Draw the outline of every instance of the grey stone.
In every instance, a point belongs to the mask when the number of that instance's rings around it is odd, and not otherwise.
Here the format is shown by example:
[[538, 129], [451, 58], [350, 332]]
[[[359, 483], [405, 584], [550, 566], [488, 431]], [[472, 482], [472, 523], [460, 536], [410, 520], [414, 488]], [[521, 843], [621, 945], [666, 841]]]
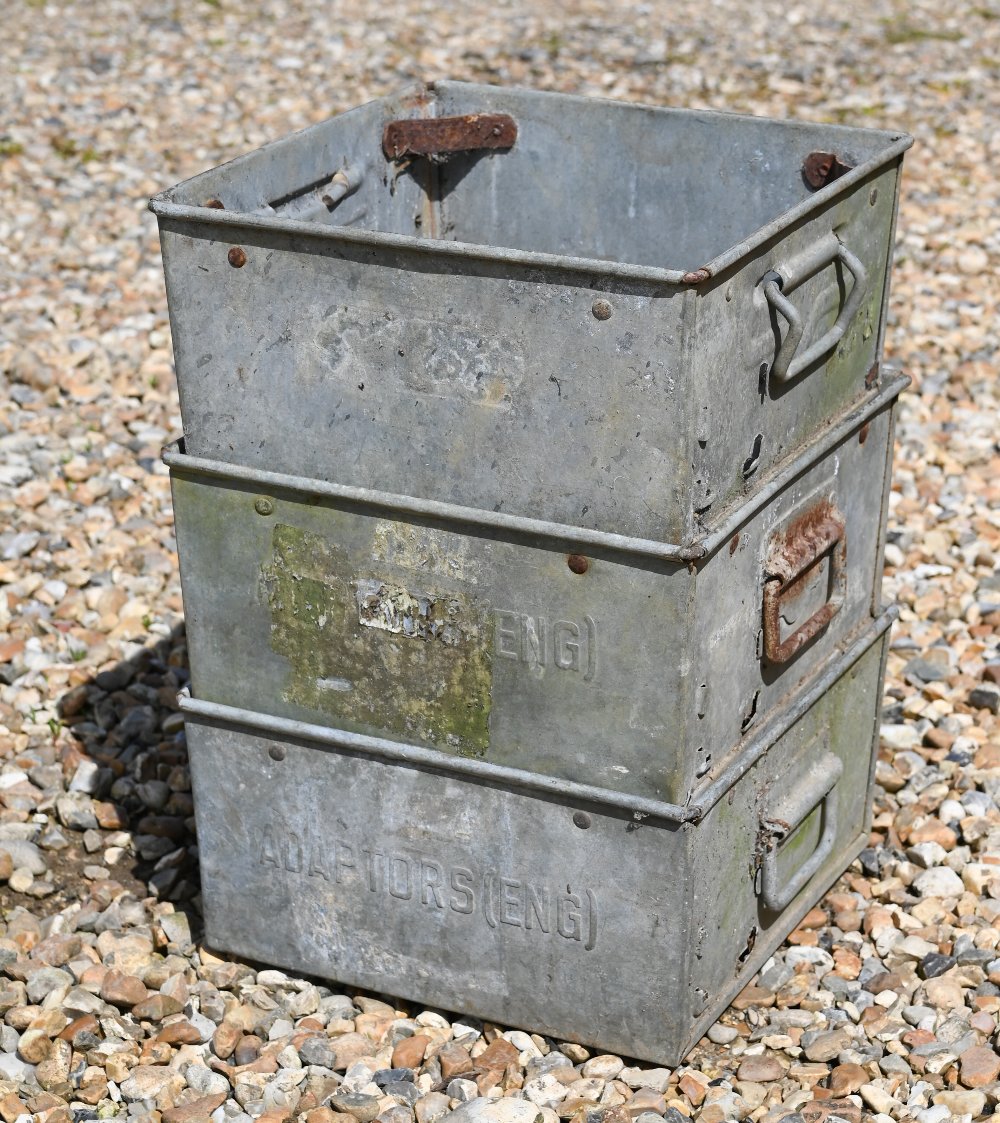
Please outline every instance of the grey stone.
[[203, 1065], [191, 1064], [183, 1072], [189, 1086], [203, 1095], [219, 1094], [224, 1092], [228, 1095], [230, 1091], [230, 1085], [225, 1076]]
[[379, 1106], [378, 1099], [374, 1096], [357, 1093], [344, 1093], [338, 1092], [328, 1098], [328, 1105], [338, 1111], [353, 1115], [361, 1123], [370, 1123], [379, 1115]]
[[954, 957], [937, 953], [930, 953], [921, 960], [919, 969], [921, 977], [928, 979], [940, 976], [956, 965], [957, 961]]
[[93, 803], [88, 795], [78, 793], [66, 793], [57, 797], [55, 805], [57, 815], [61, 824], [68, 829], [82, 831], [97, 827], [98, 823], [93, 807]]
[[59, 968], [49, 967], [41, 967], [26, 977], [28, 1000], [34, 1004], [39, 1004], [51, 993], [63, 987], [71, 987], [74, 981], [73, 977], [70, 973]]
[[968, 696], [968, 703], [974, 707], [987, 709], [996, 716], [1000, 710], [1000, 687], [992, 684], [983, 684], [972, 689]]
[[298, 1052], [304, 1064], [317, 1065], [327, 1069], [333, 1069], [336, 1059], [335, 1050], [330, 1039], [317, 1034], [306, 1039], [299, 1048]]
[[0, 852], [6, 851], [10, 856], [14, 869], [20, 868], [29, 870], [33, 875], [42, 875], [47, 871], [48, 867], [45, 857], [39, 847], [32, 842], [24, 840], [2, 839], [0, 843]]

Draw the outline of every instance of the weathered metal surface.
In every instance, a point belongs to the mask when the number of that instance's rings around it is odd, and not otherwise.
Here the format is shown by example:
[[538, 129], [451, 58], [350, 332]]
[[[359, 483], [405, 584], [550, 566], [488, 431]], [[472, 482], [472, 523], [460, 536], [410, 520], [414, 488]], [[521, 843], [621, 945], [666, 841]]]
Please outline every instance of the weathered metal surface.
[[[752, 735], [757, 724], [870, 622], [879, 582], [877, 561], [892, 404], [905, 378], [884, 387], [879, 400], [854, 413], [808, 456], [793, 461], [703, 537], [678, 545], [591, 534], [585, 546], [573, 528], [262, 472], [169, 451], [194, 692], [199, 699], [342, 728], [628, 793], [685, 803], [694, 787]], [[810, 529], [828, 526], [834, 512], [851, 552], [831, 568]], [[801, 641], [803, 627], [829, 600], [833, 586], [840, 610]], [[778, 646], [799, 635], [786, 660], [767, 658], [766, 629]], [[796, 589], [795, 573], [815, 553], [807, 582]], [[785, 594], [767, 599], [775, 576]]]
[[536, 775], [505, 772], [483, 763], [183, 698], [197, 814], [207, 938], [210, 945], [236, 954], [628, 1055], [675, 1065], [866, 841], [875, 724], [888, 616], [878, 620], [785, 707], [781, 707], [718, 779], [696, 791], [697, 825], [679, 808], [620, 796], [549, 784]]
[[462, 152], [490, 149], [509, 149], [517, 140], [517, 125], [513, 118], [505, 114], [468, 114], [463, 116], [397, 120], [387, 123], [383, 131], [382, 150], [387, 159], [397, 161], [418, 156], [442, 157]]
[[[877, 361], [901, 157], [910, 139], [897, 134], [639, 106], [458, 83], [441, 83], [367, 106], [273, 144], [157, 196], [184, 429], [190, 453], [235, 464], [647, 540], [689, 539], [850, 407], [877, 393], [864, 376]], [[518, 143], [506, 151], [456, 154], [445, 164], [387, 162], [381, 146], [385, 124], [410, 117], [414, 128], [469, 114], [508, 115], [518, 122]], [[801, 179], [802, 160], [822, 148], [857, 166], [814, 194]], [[357, 186], [331, 210], [311, 188], [338, 173]], [[248, 255], [240, 270], [229, 269], [225, 253], [236, 244]], [[785, 290], [765, 289], [770, 274], [781, 276]]]

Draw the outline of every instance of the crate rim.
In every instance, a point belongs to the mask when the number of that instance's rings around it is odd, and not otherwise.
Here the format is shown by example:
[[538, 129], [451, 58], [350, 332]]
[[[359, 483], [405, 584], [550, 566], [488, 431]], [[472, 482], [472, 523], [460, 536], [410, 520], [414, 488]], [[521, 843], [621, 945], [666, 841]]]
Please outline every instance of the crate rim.
[[642, 266], [591, 258], [363, 230], [349, 227], [214, 209], [173, 202], [173, 193], [224, 167], [238, 167], [284, 143], [327, 125], [336, 116], [276, 139], [160, 191], [147, 201], [149, 209], [160, 219], [215, 225], [264, 234], [281, 232], [327, 242], [453, 258], [460, 262], [491, 262], [552, 272], [590, 275], [592, 287], [598, 287], [603, 279], [651, 283], [679, 288], [698, 287], [751, 256], [757, 249], [806, 217], [818, 212], [876, 171], [902, 156], [914, 144], [914, 137], [902, 132], [831, 123], [782, 120], [751, 114], [655, 105], [648, 103], [520, 87], [443, 80], [406, 87], [393, 96], [404, 97], [435, 92], [436, 86], [533, 94], [581, 103], [628, 107], [668, 115], [691, 114], [710, 122], [716, 119], [766, 121], [782, 126], [793, 124], [811, 124], [826, 131], [861, 132], [886, 138], [888, 147], [759, 228], [750, 237], [731, 246], [706, 263], [695, 263], [688, 270]]

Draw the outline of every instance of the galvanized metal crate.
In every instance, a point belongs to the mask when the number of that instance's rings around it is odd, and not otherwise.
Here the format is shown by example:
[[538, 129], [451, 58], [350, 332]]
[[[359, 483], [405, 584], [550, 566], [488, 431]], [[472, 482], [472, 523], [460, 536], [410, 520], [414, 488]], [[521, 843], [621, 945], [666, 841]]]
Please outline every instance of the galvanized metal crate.
[[356, 109], [172, 188], [151, 201], [160, 228], [184, 429], [189, 454], [246, 467], [628, 536], [683, 544], [697, 539], [722, 508], [753, 490], [847, 409], [875, 395], [902, 154], [912, 141], [902, 134], [693, 111], [661, 109], [553, 94], [444, 82]]
[[888, 612], [826, 666], [809, 687], [781, 705], [715, 782], [701, 786], [684, 806], [646, 800], [377, 739], [184, 697], [209, 942], [217, 949], [641, 1058], [675, 1065], [867, 841], [876, 720], [889, 622]]
[[906, 379], [899, 376], [832, 428], [703, 538], [687, 547], [554, 526], [541, 533], [530, 520], [260, 471], [168, 450], [194, 695], [201, 700], [330, 726], [652, 799], [685, 802], [702, 778], [720, 772], [765, 718], [869, 625], [878, 608], [894, 402]]

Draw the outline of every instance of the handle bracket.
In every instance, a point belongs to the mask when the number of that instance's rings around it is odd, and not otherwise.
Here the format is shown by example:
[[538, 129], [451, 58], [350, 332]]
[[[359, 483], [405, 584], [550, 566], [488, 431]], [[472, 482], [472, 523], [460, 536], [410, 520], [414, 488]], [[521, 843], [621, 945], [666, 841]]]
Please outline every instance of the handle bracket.
[[[761, 867], [761, 900], [766, 908], [775, 912], [783, 911], [795, 898], [820, 869], [833, 850], [837, 833], [837, 801], [832, 796], [843, 771], [843, 762], [831, 752], [813, 765], [796, 791], [784, 801], [772, 809], [761, 824], [761, 833], [767, 836]], [[778, 857], [781, 841], [788, 838], [822, 802], [822, 831], [814, 851], [787, 881], [782, 882], [778, 869]]]
[[[831, 233], [815, 244], [809, 252], [789, 265], [767, 275], [763, 280], [764, 295], [770, 306], [788, 322], [788, 329], [770, 368], [770, 377], [779, 382], [790, 381], [831, 352], [842, 339], [861, 304], [867, 290], [867, 273], [860, 259], [844, 246], [835, 233]], [[825, 267], [839, 261], [853, 277], [853, 285], [833, 327], [801, 353], [797, 353], [804, 331], [803, 317], [787, 296], [799, 285]]]

